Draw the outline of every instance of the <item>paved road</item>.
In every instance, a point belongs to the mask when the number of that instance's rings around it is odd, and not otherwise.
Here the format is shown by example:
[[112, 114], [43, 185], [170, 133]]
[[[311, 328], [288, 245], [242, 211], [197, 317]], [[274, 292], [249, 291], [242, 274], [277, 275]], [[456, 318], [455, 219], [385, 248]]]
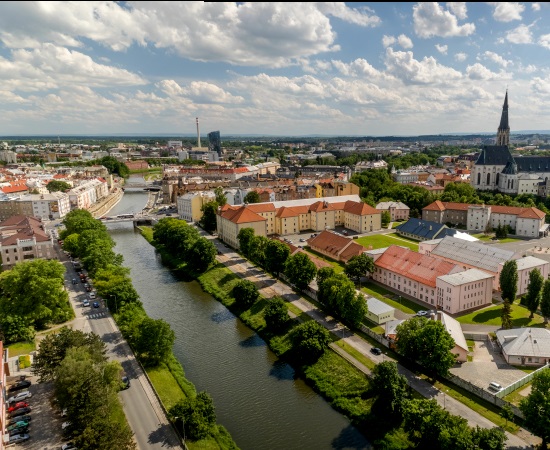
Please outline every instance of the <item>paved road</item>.
[[[330, 316], [325, 314], [308, 301], [295, 293], [290, 287], [283, 283], [273, 279], [262, 270], [254, 266], [213, 237], [199, 230], [203, 236], [212, 239], [219, 251], [218, 260], [240, 276], [258, 283], [262, 295], [268, 297], [275, 295], [281, 296], [315, 319], [329, 330], [337, 334], [341, 333], [345, 342], [367, 357], [376, 362], [381, 362], [385, 359], [392, 360], [386, 355], [375, 356], [371, 352], [372, 346], [366, 341], [348, 330]], [[471, 426], [479, 426], [485, 428], [493, 428], [495, 424], [457, 400], [445, 394], [421, 378], [417, 377], [414, 373], [397, 363], [399, 372], [406, 377], [410, 386], [426, 398], [433, 398], [443, 407], [453, 414], [466, 418]], [[508, 438], [507, 449], [531, 449], [533, 444], [539, 444], [541, 440], [523, 429], [520, 436], [506, 433]], [[344, 354], [338, 346], [332, 347], [366, 373], [370, 373], [369, 369], [356, 361], [348, 355]]]
[[120, 361], [123, 368], [131, 381], [131, 387], [121, 392], [120, 396], [128, 422], [132, 430], [139, 449], [145, 450], [158, 449], [182, 449], [183, 447], [177, 435], [167, 419], [158, 400], [157, 399], [149, 382], [135, 358], [131, 350], [116, 326], [114, 321], [106, 308], [82, 307], [82, 301], [86, 296], [82, 282], [72, 286], [71, 280], [76, 276], [71, 264], [65, 257], [63, 261], [67, 268], [66, 279], [70, 300], [75, 311], [76, 317], [72, 324], [74, 329], [78, 329], [85, 332], [94, 332], [103, 338], [107, 345], [109, 357]]

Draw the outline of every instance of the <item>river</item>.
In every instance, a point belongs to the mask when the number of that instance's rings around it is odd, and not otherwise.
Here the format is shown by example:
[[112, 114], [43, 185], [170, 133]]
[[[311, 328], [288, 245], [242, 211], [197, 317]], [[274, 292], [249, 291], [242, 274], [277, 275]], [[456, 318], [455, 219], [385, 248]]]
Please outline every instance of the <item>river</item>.
[[[300, 379], [296, 379], [293, 368], [280, 360], [270, 351], [265, 342], [249, 329], [220, 303], [203, 291], [197, 282], [185, 282], [178, 279], [162, 264], [155, 250], [129, 223], [108, 224], [110, 233], [116, 243], [115, 250], [124, 256], [124, 266], [130, 268], [134, 285], [149, 316], [156, 319], [162, 318], [170, 324], [176, 335], [174, 354], [184, 367], [187, 378], [194, 383], [198, 391], [207, 391], [213, 398], [218, 422], [226, 427], [241, 450], [280, 450], [368, 449], [369, 445], [366, 439], [346, 418], [335, 410]], [[147, 200], [147, 192], [127, 189], [121, 201], [108, 214], [113, 215], [135, 212], [143, 208]]]

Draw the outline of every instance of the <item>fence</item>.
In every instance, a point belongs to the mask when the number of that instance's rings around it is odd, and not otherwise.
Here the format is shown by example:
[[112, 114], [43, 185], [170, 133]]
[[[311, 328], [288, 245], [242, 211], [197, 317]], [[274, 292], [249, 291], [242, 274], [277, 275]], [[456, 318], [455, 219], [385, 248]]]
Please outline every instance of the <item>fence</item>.
[[540, 372], [550, 367], [547, 363], [546, 365], [530, 373], [508, 386], [499, 391], [496, 395], [501, 398], [523, 386], [532, 380], [535, 375]]

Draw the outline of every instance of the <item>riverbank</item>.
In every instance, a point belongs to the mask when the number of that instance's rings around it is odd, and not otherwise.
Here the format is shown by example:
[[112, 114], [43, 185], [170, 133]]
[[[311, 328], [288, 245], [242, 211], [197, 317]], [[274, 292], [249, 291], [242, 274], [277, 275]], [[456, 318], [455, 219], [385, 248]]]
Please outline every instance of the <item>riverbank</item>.
[[124, 192], [122, 188], [118, 186], [116, 186], [113, 191], [106, 198], [99, 202], [94, 205], [88, 210], [93, 217], [97, 219], [105, 215], [114, 207], [119, 203], [123, 196]]

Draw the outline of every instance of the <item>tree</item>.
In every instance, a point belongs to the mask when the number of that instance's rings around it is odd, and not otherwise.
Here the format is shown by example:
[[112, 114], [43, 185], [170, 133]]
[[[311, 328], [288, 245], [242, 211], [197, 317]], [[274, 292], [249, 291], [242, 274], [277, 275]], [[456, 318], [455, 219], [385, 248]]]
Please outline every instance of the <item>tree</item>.
[[288, 313], [288, 307], [286, 303], [282, 298], [278, 297], [274, 297], [269, 300], [267, 305], [264, 309], [264, 318], [266, 322], [266, 326], [270, 329], [276, 332], [284, 330], [290, 321], [290, 317]]
[[517, 292], [517, 285], [518, 281], [517, 264], [516, 260], [511, 260], [505, 262], [499, 277], [499, 281], [503, 300], [509, 300], [512, 304], [516, 298]]
[[216, 220], [218, 208], [219, 204], [215, 201], [211, 201], [202, 205], [201, 210], [203, 214], [199, 222], [200, 226], [205, 230], [209, 232], [215, 231], [217, 227], [217, 220]]
[[495, 427], [488, 429], [477, 426], [471, 430], [472, 434], [472, 440], [475, 447], [474, 448], [482, 450], [505, 450], [507, 438], [503, 428]]
[[139, 326], [139, 334], [135, 342], [135, 348], [145, 366], [152, 367], [157, 366], [171, 353], [175, 338], [175, 334], [168, 323], [162, 319], [152, 319], [146, 316]]
[[374, 394], [378, 396], [373, 408], [377, 411], [384, 417], [390, 416], [396, 419], [400, 419], [403, 411], [403, 404], [408, 395], [407, 386], [407, 381], [404, 376], [399, 374], [396, 363], [392, 361], [386, 361], [377, 364], [373, 370], [373, 377], [371, 381], [371, 388]]
[[215, 261], [217, 250], [215, 246], [211, 240], [200, 237], [194, 244], [191, 248], [189, 252], [189, 261], [193, 261], [191, 265], [194, 270], [199, 273], [206, 271], [211, 264]]
[[511, 302], [507, 300], [506, 299], [503, 303], [501, 310], [501, 325], [503, 329], [511, 329], [513, 325], [512, 321], [511, 308]]
[[272, 240], [264, 236], [253, 236], [249, 244], [249, 248], [248, 257], [250, 259], [262, 267], [266, 267], [266, 250], [270, 241]]
[[542, 288], [544, 283], [544, 279], [538, 268], [534, 268], [529, 274], [529, 281], [526, 294], [524, 300], [526, 305], [530, 312], [530, 319], [532, 319], [539, 306]]
[[514, 417], [514, 414], [512, 409], [509, 404], [505, 404], [501, 409], [500, 414], [500, 416], [506, 420], [506, 426], [508, 425], [508, 421], [513, 421]]
[[382, 227], [387, 227], [389, 224], [391, 220], [391, 216], [389, 212], [390, 211], [383, 211], [381, 215], [381, 221]]
[[257, 191], [251, 190], [253, 191], [249, 191], [245, 196], [243, 200], [245, 204], [248, 204], [259, 203], [261, 199]]
[[305, 363], [314, 363], [324, 352], [330, 342], [330, 333], [321, 325], [315, 321], [308, 321], [299, 325], [293, 330], [292, 339], [295, 357]]
[[346, 275], [341, 274], [334, 274], [328, 278], [324, 278], [318, 285], [319, 289], [319, 297], [327, 307], [329, 311], [351, 327], [359, 327], [367, 312], [367, 304], [362, 294], [357, 292], [353, 283]]
[[215, 195], [215, 200], [217, 204], [221, 207], [223, 207], [227, 202], [227, 198], [221, 186], [217, 186], [214, 191]]
[[250, 251], [250, 244], [255, 234], [254, 228], [246, 227], [248, 228], [243, 228], [238, 232], [237, 238], [239, 242], [239, 248], [243, 254], [243, 255], [248, 256]]
[[270, 239], [265, 250], [265, 261], [266, 269], [277, 277], [279, 276], [279, 273], [283, 271], [287, 260], [290, 255], [290, 248], [283, 243], [274, 239]]
[[62, 239], [74, 233], [80, 234], [84, 231], [93, 229], [102, 230], [108, 235], [106, 226], [100, 221], [94, 218], [88, 210], [76, 209], [68, 213], [62, 221], [66, 228], [59, 234]]
[[71, 189], [73, 187], [68, 183], [63, 181], [55, 180], [51, 180], [46, 186], [47, 190], [51, 193], [52, 192], [59, 192], [57, 191], [65, 192]]
[[544, 318], [544, 324], [548, 324], [548, 319], [550, 316], [550, 279], [546, 279], [544, 283], [541, 298], [540, 305], [541, 313]]
[[525, 423], [529, 424], [530, 430], [538, 436], [542, 438], [542, 442], [541, 449], [546, 449], [550, 438], [550, 370], [545, 370], [536, 374], [533, 379], [530, 394], [520, 402], [520, 409], [523, 413], [525, 417]]
[[0, 340], [7, 344], [24, 341], [30, 342], [34, 340], [35, 335], [35, 331], [28, 319], [26, 319], [20, 316], [8, 315], [3, 315], [0, 319]]
[[129, 176], [130, 172], [128, 168], [125, 164], [120, 162], [115, 158], [111, 156], [105, 156], [98, 162], [102, 165], [108, 169], [109, 173], [115, 173], [124, 178]]
[[294, 284], [299, 290], [304, 290], [315, 277], [317, 271], [316, 267], [306, 253], [302, 252], [299, 252], [294, 255], [289, 257], [285, 265], [285, 274], [293, 285]]
[[94, 285], [98, 294], [106, 300], [109, 308], [118, 312], [118, 309], [126, 303], [138, 302], [139, 296], [132, 283], [129, 273], [129, 269], [119, 266], [109, 265], [104, 268], [97, 270], [94, 280]]
[[232, 291], [232, 295], [235, 299], [236, 303], [243, 308], [246, 309], [250, 308], [259, 298], [259, 293], [258, 289], [254, 283], [248, 280], [239, 280], [234, 286]]
[[344, 272], [350, 279], [358, 281], [368, 273], [372, 273], [374, 270], [374, 263], [373, 258], [363, 253], [362, 254], [353, 256], [348, 262], [345, 267]]
[[177, 422], [175, 423], [180, 429], [184, 428], [184, 435], [192, 440], [197, 440], [204, 439], [211, 435], [216, 422], [216, 416], [213, 401], [209, 394], [205, 392], [199, 392], [195, 398], [187, 398], [180, 401], [169, 410], [170, 417]]

